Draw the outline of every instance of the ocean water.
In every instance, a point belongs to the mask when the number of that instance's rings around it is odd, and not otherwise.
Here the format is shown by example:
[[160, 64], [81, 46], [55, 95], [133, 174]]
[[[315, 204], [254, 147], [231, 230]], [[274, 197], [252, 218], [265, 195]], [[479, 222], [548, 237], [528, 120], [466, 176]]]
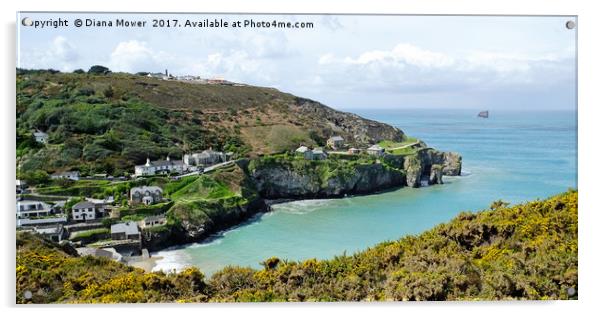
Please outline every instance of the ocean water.
[[179, 270], [187, 266], [197, 266], [208, 275], [228, 265], [260, 267], [260, 262], [272, 256], [294, 260], [313, 258], [329, 258], [344, 253], [350, 254], [386, 240], [394, 240], [406, 235], [419, 233], [451, 219], [461, 211], [474, 211], [486, 208], [495, 200], [500, 199], [513, 203], [547, 197], [577, 186], [577, 136], [576, 111], [524, 112], [492, 111], [489, 119], [477, 118], [474, 110], [384, 110], [360, 109], [352, 111], [364, 117], [388, 123], [402, 129], [406, 134], [420, 138], [429, 145], [440, 150], [460, 152], [463, 157], [463, 175], [458, 177], [444, 177], [445, 184], [415, 189], [405, 188], [378, 194], [340, 199], [298, 201], [275, 206], [273, 212], [258, 215], [247, 222], [215, 236], [204, 242], [164, 250], [154, 254], [162, 257], [154, 270]]

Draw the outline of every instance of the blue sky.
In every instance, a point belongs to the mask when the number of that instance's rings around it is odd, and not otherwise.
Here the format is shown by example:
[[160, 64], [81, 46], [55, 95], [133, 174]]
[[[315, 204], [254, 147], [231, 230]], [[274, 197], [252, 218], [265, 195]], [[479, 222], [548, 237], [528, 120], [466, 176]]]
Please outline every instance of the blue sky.
[[[88, 69], [93, 64], [106, 65], [114, 71], [136, 72], [141, 71], [163, 72], [167, 68], [174, 75], [199, 75], [203, 77], [222, 77], [228, 80], [278, 88], [283, 91], [314, 99], [339, 109], [351, 109], [355, 107], [394, 108], [466, 108], [500, 110], [574, 109], [576, 85], [575, 72], [575, 53], [576, 29], [569, 30], [564, 27], [567, 17], [390, 16], [301, 16], [181, 15], [55, 14], [26, 13], [19, 16], [18, 21], [26, 16], [36, 20], [65, 18], [71, 21], [70, 27], [36, 29], [18, 24], [18, 68], [53, 68], [68, 72], [78, 68]], [[220, 19], [231, 21], [244, 19], [314, 22], [313, 29], [152, 28], [132, 29], [104, 28], [77, 28], [72, 26], [74, 18], [104, 20], [121, 18], [150, 20], [158, 18], [185, 20]]]

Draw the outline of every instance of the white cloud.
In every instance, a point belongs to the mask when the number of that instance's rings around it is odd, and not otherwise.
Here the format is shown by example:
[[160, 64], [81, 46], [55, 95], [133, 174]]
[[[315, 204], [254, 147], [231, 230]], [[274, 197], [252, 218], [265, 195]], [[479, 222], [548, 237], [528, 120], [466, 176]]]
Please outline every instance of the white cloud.
[[512, 53], [481, 51], [474, 51], [454, 56], [447, 53], [429, 50], [408, 43], [401, 43], [388, 50], [373, 50], [364, 52], [354, 56], [336, 56], [331, 53], [324, 54], [318, 60], [317, 75], [325, 81], [335, 80], [341, 88], [351, 91], [356, 90], [385, 90], [398, 92], [435, 91], [454, 90], [460, 88], [477, 89], [498, 88], [505, 85], [554, 84], [570, 75], [571, 66], [565, 56], [553, 54], [545, 54], [537, 56], [530, 56]]
[[21, 51], [22, 57], [20, 67], [36, 69], [49, 69], [47, 68], [57, 69], [63, 71], [69, 71], [73, 69], [74, 65], [79, 59], [79, 55], [77, 52], [77, 48], [66, 38], [62, 36], [56, 36], [49, 44], [46, 49], [27, 51]]
[[161, 52], [157, 52], [148, 47], [147, 43], [134, 40], [128, 40], [130, 41], [121, 42], [115, 47], [110, 56], [109, 66], [111, 70], [116, 71], [132, 72], [147, 71], [151, 72], [163, 70], [171, 58], [168, 54]]
[[53, 43], [50, 52], [52, 56], [64, 62], [69, 63], [74, 61], [78, 59], [78, 55], [74, 46], [74, 45], [69, 42], [65, 37], [61, 36], [57, 36], [53, 41]]

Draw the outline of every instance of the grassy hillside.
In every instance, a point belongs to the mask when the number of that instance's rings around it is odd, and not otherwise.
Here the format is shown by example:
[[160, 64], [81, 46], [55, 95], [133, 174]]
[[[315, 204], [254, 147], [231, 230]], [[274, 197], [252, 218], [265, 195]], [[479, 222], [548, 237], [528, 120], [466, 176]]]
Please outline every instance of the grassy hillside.
[[[270, 88], [247, 86], [210, 85], [186, 82], [162, 80], [124, 73], [96, 74], [17, 70], [17, 162], [21, 176], [28, 179], [43, 178], [43, 174], [26, 174], [36, 171], [48, 173], [65, 170], [80, 170], [83, 174], [106, 173], [117, 175], [133, 172], [133, 166], [144, 162], [146, 158], [161, 159], [168, 155], [178, 160], [183, 153], [210, 148], [235, 152], [239, 157], [278, 152], [297, 147], [299, 143], [324, 145], [326, 139], [333, 135], [341, 135], [354, 144], [366, 144], [387, 139], [403, 142], [404, 134], [400, 130], [384, 124], [364, 119], [353, 114], [336, 111], [317, 102], [301, 98]], [[49, 143], [45, 145], [36, 143], [32, 135], [36, 129], [49, 134]]]
[[[464, 212], [448, 223], [440, 225], [421, 234], [379, 244], [374, 247], [352, 255], [342, 255], [329, 260], [308, 260], [301, 262], [288, 262], [275, 258], [266, 259], [263, 270], [235, 267], [225, 268], [206, 280], [197, 269], [190, 268], [178, 274], [148, 273], [103, 259], [74, 257], [55, 245], [28, 234], [17, 234], [17, 303], [82, 302], [264, 301], [419, 300], [572, 299], [578, 298], [577, 219], [578, 193], [573, 190], [547, 199], [509, 207], [499, 201], [492, 204], [491, 209], [474, 214]], [[34, 297], [28, 301], [24, 296], [25, 291], [31, 291]]]

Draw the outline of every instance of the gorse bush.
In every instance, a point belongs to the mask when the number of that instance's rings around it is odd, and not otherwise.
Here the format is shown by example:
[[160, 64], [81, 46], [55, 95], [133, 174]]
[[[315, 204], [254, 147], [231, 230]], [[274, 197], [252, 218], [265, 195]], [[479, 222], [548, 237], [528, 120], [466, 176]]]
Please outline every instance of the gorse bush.
[[[509, 207], [503, 203], [494, 203], [495, 209], [474, 213], [461, 213], [455, 219], [416, 236], [408, 236], [396, 241], [385, 242], [353, 255], [344, 254], [329, 260], [310, 259], [302, 262], [290, 262], [272, 257], [263, 262], [264, 269], [258, 270], [242, 267], [227, 267], [215, 273], [207, 281], [198, 269], [190, 268], [177, 274], [150, 273], [101, 258], [75, 257], [69, 247], [64, 248], [27, 233], [17, 234], [17, 303], [84, 302], [156, 302], [259, 301], [335, 301], [388, 300], [453, 300], [578, 299], [577, 222], [578, 191], [569, 191], [545, 200], [531, 202]], [[24, 297], [25, 290], [34, 294], [29, 300]]]

